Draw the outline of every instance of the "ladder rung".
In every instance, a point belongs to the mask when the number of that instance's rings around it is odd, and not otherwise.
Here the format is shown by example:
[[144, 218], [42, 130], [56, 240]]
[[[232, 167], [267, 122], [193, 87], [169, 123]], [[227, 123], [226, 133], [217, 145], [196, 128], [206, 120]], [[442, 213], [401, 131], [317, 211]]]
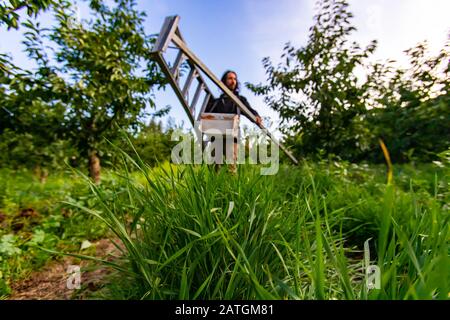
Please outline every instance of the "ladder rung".
[[186, 98], [186, 95], [189, 89], [193, 79], [196, 77], [196, 70], [193, 68], [192, 67], [189, 73], [185, 83], [182, 92], [184, 97], [185, 96]]
[[197, 120], [198, 122], [200, 119], [201, 114], [205, 111], [203, 110], [205, 110], [210, 98], [211, 98], [211, 94], [205, 91], [206, 93], [205, 98], [204, 98], [200, 112], [198, 115]]
[[193, 116], [195, 113], [195, 106], [197, 102], [200, 95], [201, 91], [203, 88], [203, 83], [199, 83], [196, 89], [190, 109]]
[[182, 52], [181, 50], [180, 50], [177, 56], [173, 66], [172, 65], [171, 72], [174, 77], [174, 78], [178, 80], [179, 72], [179, 70], [178, 70], [185, 57]]
[[194, 124], [195, 119], [194, 118], [191, 114], [190, 112], [189, 105], [185, 98], [182, 94], [181, 90], [176, 80], [173, 76], [170, 71], [170, 69], [161, 52], [154, 54], [154, 57], [161, 68], [166, 77], [170, 80], [169, 82], [182, 105], [192, 124]]
[[204, 89], [206, 93], [212, 95], [211, 91], [210, 90], [206, 84], [204, 79], [203, 78], [199, 69], [196, 64], [191, 61], [192, 60], [187, 59], [187, 62], [189, 66], [193, 69], [195, 69], [196, 73], [196, 77], [198, 78], [198, 81], [203, 83], [204, 85]]

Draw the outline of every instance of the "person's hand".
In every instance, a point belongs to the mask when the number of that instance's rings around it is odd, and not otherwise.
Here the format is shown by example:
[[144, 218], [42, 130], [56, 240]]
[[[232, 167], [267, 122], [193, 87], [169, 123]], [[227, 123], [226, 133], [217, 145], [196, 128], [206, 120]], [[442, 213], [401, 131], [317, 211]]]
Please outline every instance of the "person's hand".
[[262, 125], [262, 118], [260, 116], [256, 116], [256, 124], [260, 126]]

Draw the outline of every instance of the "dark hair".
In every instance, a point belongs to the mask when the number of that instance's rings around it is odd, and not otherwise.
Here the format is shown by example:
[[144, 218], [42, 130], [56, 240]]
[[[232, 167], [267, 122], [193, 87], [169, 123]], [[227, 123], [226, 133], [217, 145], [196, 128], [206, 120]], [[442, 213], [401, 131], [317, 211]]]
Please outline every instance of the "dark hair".
[[[228, 70], [224, 72], [221, 78], [221, 80], [224, 84], [225, 83], [227, 75], [230, 73], [234, 73], [236, 75], [236, 79], [238, 79], [237, 74], [235, 71], [231, 70]], [[234, 91], [235, 92], [239, 92], [240, 88], [240, 84], [238, 80], [237, 82], [236, 87]]]

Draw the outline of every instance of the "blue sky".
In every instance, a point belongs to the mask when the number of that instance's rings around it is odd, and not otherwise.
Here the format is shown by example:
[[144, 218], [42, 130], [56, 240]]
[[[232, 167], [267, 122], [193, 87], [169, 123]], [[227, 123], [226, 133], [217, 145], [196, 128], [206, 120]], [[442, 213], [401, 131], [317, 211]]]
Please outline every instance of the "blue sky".
[[[297, 47], [305, 44], [314, 13], [315, 0], [230, 0], [226, 1], [206, 0], [138, 0], [138, 8], [148, 13], [145, 26], [148, 33], [158, 33], [165, 17], [178, 14], [181, 18], [179, 27], [190, 49], [219, 77], [227, 69], [236, 70], [241, 82], [259, 83], [266, 81], [261, 59], [269, 55], [275, 62], [281, 54], [284, 44], [289, 41]], [[374, 38], [380, 42], [373, 59], [385, 59], [392, 58], [398, 60], [400, 65], [405, 65], [403, 50], [410, 48], [420, 41], [427, 39], [434, 53], [442, 47], [450, 31], [450, 20], [448, 16], [450, 9], [450, 0], [350, 0], [350, 9], [355, 15], [353, 22], [358, 29], [352, 37], [365, 47]], [[20, 32], [11, 31], [6, 32], [3, 27], [0, 31], [0, 52], [11, 52], [17, 64], [26, 67], [31, 67], [22, 51]], [[170, 104], [172, 109], [169, 115], [178, 123], [184, 122], [188, 124], [187, 116], [169, 87], [163, 92], [156, 92], [156, 101], [159, 106]], [[261, 115], [277, 121], [277, 114], [265, 106], [261, 97], [257, 97], [244, 88], [242, 94], [246, 96], [252, 105]], [[80, 17], [84, 19], [87, 11], [82, 1], [77, 1], [80, 5]], [[51, 20], [45, 14], [40, 17], [45, 23]]]

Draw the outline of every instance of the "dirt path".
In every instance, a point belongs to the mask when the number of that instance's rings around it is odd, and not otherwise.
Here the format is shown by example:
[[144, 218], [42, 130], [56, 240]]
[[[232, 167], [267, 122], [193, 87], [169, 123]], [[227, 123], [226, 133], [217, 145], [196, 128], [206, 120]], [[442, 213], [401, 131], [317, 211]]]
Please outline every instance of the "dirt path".
[[[54, 300], [83, 299], [88, 292], [96, 291], [101, 287], [103, 278], [111, 271], [101, 265], [91, 271], [91, 266], [98, 266], [92, 261], [83, 261], [75, 263], [76, 258], [66, 256], [60, 261], [55, 261], [51, 262], [41, 270], [32, 273], [28, 278], [12, 284], [11, 287], [13, 292], [9, 299], [14, 300]], [[95, 248], [95, 256], [99, 258], [103, 258], [111, 260], [113, 256], [118, 256], [121, 252], [107, 239], [102, 239], [92, 243]], [[70, 265], [79, 265], [81, 269], [81, 281], [82, 291], [67, 288], [67, 284], [69, 276], [67, 272]], [[88, 270], [84, 271], [87, 266]]]

